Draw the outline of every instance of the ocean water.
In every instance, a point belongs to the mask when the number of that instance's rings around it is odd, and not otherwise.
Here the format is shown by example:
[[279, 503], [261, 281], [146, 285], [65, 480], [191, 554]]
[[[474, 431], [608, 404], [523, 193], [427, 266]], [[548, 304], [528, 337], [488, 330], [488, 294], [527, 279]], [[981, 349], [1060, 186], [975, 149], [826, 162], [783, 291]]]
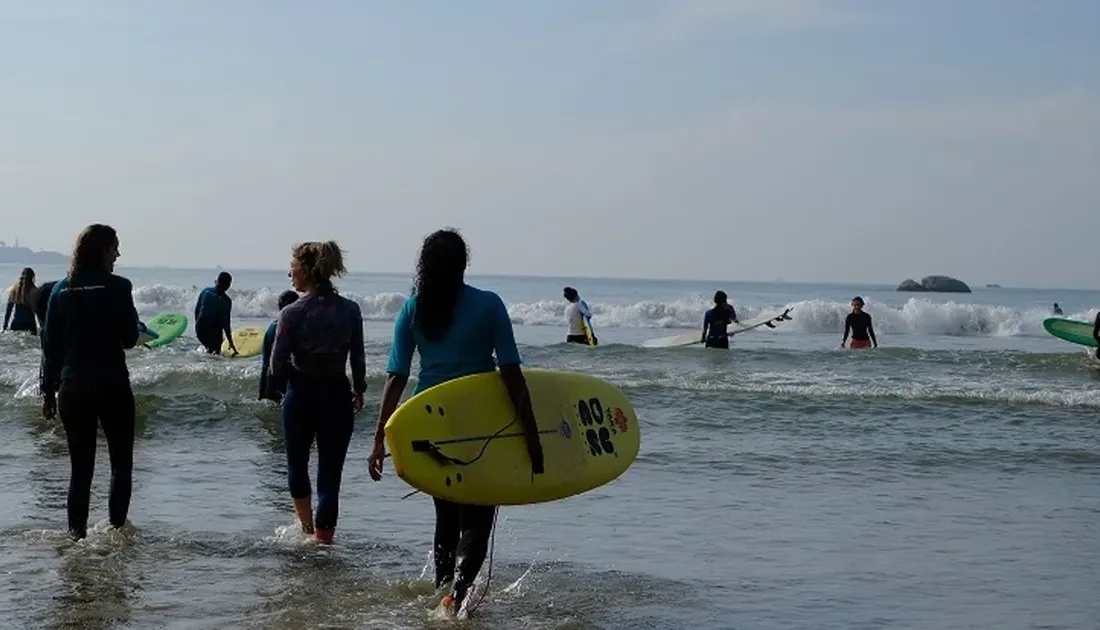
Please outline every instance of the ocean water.
[[[1100, 628], [1100, 361], [1044, 333], [1040, 323], [1057, 300], [1068, 317], [1092, 320], [1100, 303], [1100, 292], [976, 288], [972, 295], [911, 295], [885, 287], [546, 278], [470, 278], [505, 298], [527, 365], [589, 372], [619, 384], [635, 403], [643, 431], [641, 455], [625, 476], [597, 490], [552, 504], [501, 509], [487, 596], [469, 621], [434, 620], [435, 595], [430, 582], [431, 502], [391, 475], [371, 483], [366, 468], [392, 322], [410, 288], [410, 276], [351, 275], [338, 285], [364, 307], [370, 389], [346, 465], [336, 546], [319, 549], [296, 534], [288, 497], [278, 409], [255, 400], [260, 361], [211, 358], [199, 353], [192, 333], [169, 347], [128, 354], [139, 412], [131, 527], [116, 533], [105, 527], [108, 471], [105, 443], [98, 454], [90, 539], [74, 545], [65, 536], [65, 500], [69, 469], [63, 431], [37, 413], [37, 340], [23, 334], [0, 334], [0, 616], [10, 628], [451, 628]], [[730, 351], [640, 348], [642, 341], [697, 327], [714, 289], [725, 289], [744, 318], [771, 306], [791, 306], [793, 321], [737, 336]], [[191, 312], [198, 289], [212, 281], [214, 271], [119, 269], [134, 282], [139, 311], [146, 318], [163, 311]], [[234, 326], [269, 323], [286, 280], [283, 272], [236, 272]], [[593, 308], [599, 349], [565, 345], [560, 288], [574, 284]], [[862, 294], [880, 335], [878, 351], [837, 351], [848, 300]], [[59, 277], [62, 269], [42, 267], [40, 281]], [[0, 265], [0, 281], [17, 276], [18, 268]]]

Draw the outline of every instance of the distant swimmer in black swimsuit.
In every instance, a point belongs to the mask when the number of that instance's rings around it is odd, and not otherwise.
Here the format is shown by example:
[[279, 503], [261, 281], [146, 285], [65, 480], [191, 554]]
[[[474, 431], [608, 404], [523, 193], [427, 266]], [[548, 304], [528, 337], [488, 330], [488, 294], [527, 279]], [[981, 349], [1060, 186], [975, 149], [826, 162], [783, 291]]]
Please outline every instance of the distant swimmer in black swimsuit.
[[714, 296], [714, 307], [706, 311], [703, 324], [702, 341], [707, 348], [729, 349], [729, 342], [728, 325], [739, 322], [733, 306], [728, 303], [728, 296], [724, 291], [718, 290]]
[[844, 335], [840, 346], [844, 348], [851, 332], [851, 341], [848, 347], [852, 349], [867, 348], [872, 344], [877, 349], [877, 341], [873, 327], [871, 315], [863, 311], [864, 302], [862, 298], [858, 296], [851, 301], [852, 312], [846, 316]]

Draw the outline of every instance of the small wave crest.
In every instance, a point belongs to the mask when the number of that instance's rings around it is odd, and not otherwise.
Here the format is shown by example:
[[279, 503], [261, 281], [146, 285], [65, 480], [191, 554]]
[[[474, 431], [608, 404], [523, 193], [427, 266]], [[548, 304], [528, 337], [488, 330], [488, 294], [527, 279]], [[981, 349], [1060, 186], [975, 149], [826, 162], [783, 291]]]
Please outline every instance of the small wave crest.
[[[1043, 335], [1042, 320], [1050, 316], [1049, 310], [1041, 308], [1023, 309], [1000, 305], [959, 302], [936, 302], [921, 298], [911, 298], [899, 307], [869, 303], [865, 309], [874, 317], [876, 330], [886, 333], [962, 336], [983, 336], [1002, 337]], [[597, 328], [656, 328], [660, 329], [697, 328], [701, 323], [702, 313], [712, 305], [704, 295], [668, 300], [646, 300], [629, 303], [590, 303]], [[765, 309], [792, 307], [792, 321], [776, 328], [779, 332], [833, 333], [843, 329], [844, 319], [850, 309], [847, 301], [804, 300], [780, 304], [737, 304], [738, 314], [742, 319], [754, 317]], [[191, 312], [200, 288], [155, 284], [135, 288], [134, 297], [139, 313], [145, 316], [167, 311]], [[508, 303], [509, 316], [514, 324], [532, 326], [562, 326], [564, 321], [564, 304], [559, 299]], [[277, 301], [282, 289], [233, 289], [234, 316], [246, 318], [274, 318], [278, 312]], [[360, 304], [365, 319], [371, 321], [393, 321], [408, 296], [399, 292], [384, 292], [372, 295], [344, 294]], [[1091, 321], [1097, 311], [1092, 310], [1066, 316], [1072, 319]]]

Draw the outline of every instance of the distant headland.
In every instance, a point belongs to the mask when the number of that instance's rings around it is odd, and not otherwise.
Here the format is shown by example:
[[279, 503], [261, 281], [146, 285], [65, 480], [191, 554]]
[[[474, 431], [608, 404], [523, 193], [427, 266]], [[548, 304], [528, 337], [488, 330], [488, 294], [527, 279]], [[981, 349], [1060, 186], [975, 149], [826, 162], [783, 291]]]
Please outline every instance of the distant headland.
[[29, 248], [19, 245], [17, 240], [13, 246], [0, 241], [0, 264], [17, 264], [30, 265], [35, 264], [54, 265], [52, 264], [63, 265], [68, 263], [69, 257], [60, 253], [52, 251], [33, 251]]
[[919, 283], [911, 279], [904, 280], [896, 291], [927, 292], [935, 292], [968, 293], [972, 292], [968, 285], [964, 282], [949, 276], [935, 275], [924, 277]]

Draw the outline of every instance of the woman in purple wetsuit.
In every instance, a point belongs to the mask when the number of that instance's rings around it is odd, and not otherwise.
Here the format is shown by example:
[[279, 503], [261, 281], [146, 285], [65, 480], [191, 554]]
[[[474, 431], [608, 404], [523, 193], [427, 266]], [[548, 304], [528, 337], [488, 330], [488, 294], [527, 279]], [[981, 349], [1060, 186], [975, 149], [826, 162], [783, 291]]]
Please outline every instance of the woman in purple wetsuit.
[[[338, 516], [338, 498], [344, 462], [354, 427], [354, 414], [362, 409], [365, 389], [365, 356], [361, 310], [357, 303], [338, 295], [331, 280], [346, 273], [340, 248], [334, 241], [302, 243], [293, 249], [289, 275], [295, 289], [304, 296], [284, 308], [279, 315], [270, 368], [272, 377], [287, 384], [282, 406], [288, 469], [288, 485], [303, 532], [314, 535], [317, 542], [331, 545]], [[316, 437], [318, 454], [317, 481], [318, 504], [314, 517], [308, 468], [311, 445]], [[344, 368], [350, 358], [352, 378], [350, 384]]]

